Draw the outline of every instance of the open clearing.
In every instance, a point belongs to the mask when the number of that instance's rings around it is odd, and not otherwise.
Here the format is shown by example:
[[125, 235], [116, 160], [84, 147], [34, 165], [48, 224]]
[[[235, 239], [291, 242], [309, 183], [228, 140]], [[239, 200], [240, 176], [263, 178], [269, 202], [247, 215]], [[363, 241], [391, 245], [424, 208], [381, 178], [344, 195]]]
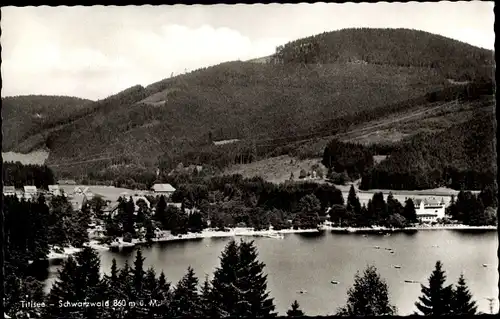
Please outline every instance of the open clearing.
[[326, 173], [326, 168], [321, 163], [321, 158], [301, 160], [291, 157], [287, 155], [283, 155], [258, 161], [248, 164], [234, 165], [224, 171], [224, 174], [240, 174], [245, 178], [249, 178], [259, 176], [263, 178], [264, 180], [275, 183], [283, 183], [289, 179], [292, 172], [294, 176], [294, 180], [299, 180], [300, 171], [303, 169], [307, 172], [311, 171], [313, 165], [317, 164], [321, 166]]
[[39, 165], [43, 165], [49, 156], [49, 152], [45, 150], [37, 150], [39, 151], [34, 151], [26, 154], [14, 152], [2, 152], [3, 162], [20, 162], [25, 165], [34, 164]]

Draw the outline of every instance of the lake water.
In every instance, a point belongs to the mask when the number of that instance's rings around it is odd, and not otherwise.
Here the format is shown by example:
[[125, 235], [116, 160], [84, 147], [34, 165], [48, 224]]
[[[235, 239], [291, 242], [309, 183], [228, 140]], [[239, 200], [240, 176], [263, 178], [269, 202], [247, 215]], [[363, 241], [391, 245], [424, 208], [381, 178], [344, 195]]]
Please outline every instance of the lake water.
[[[408, 315], [415, 311], [414, 303], [421, 294], [419, 284], [407, 284], [403, 280], [415, 280], [426, 284], [437, 260], [442, 260], [448, 278], [447, 283], [455, 283], [463, 271], [470, 289], [481, 311], [489, 313], [489, 301], [485, 298], [495, 298], [494, 310], [498, 312], [498, 236], [496, 231], [471, 232], [456, 230], [441, 230], [437, 231], [421, 231], [411, 234], [398, 233], [385, 237], [380, 235], [336, 234], [327, 232], [318, 236], [299, 234], [286, 234], [285, 239], [257, 238], [243, 237], [244, 240], [254, 239], [261, 259], [266, 265], [265, 270], [268, 275], [268, 286], [278, 311], [283, 315], [296, 298], [307, 315], [332, 315], [338, 307], [345, 304], [347, 290], [353, 283], [353, 278], [357, 270], [363, 270], [367, 264], [374, 264], [389, 286], [391, 301], [397, 306], [399, 315]], [[214, 268], [219, 265], [219, 256], [230, 238], [213, 238], [200, 240], [159, 243], [149, 248], [142, 247], [146, 267], [154, 266], [158, 273], [163, 269], [169, 281], [175, 284], [185, 273], [188, 266], [192, 266], [202, 282], [206, 274], [212, 275]], [[136, 250], [117, 252], [101, 251], [101, 262], [104, 272], [108, 273], [113, 259], [117, 259], [118, 265], [122, 265], [127, 259], [132, 266]], [[53, 281], [59, 266], [50, 265], [47, 289]], [[394, 249], [394, 255], [384, 249], [385, 247]], [[337, 285], [330, 284], [331, 280], [340, 281]], [[400, 265], [401, 269], [395, 269], [393, 265]], [[299, 294], [300, 289], [308, 292]], [[373, 247], [380, 246], [380, 250]]]

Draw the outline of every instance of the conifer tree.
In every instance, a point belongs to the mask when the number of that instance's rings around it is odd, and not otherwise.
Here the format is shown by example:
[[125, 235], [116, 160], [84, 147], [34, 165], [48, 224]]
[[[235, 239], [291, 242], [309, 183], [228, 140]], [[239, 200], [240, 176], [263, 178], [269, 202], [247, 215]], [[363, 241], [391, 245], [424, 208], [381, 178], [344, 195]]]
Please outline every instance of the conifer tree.
[[211, 317], [213, 309], [213, 307], [211, 303], [212, 302], [210, 297], [211, 291], [211, 287], [208, 275], [206, 275], [205, 278], [201, 291], [200, 300], [201, 309], [200, 310], [200, 314], [204, 317]]
[[156, 312], [157, 314], [161, 314], [167, 317], [171, 316], [171, 307], [172, 294], [170, 284], [167, 280], [165, 275], [163, 271], [162, 271], [158, 279], [157, 288], [153, 296], [153, 300], [158, 301], [159, 305]]
[[[88, 246], [74, 256], [77, 264], [77, 275], [74, 279], [77, 293], [77, 301], [98, 301], [102, 300], [103, 287], [101, 282], [100, 271], [100, 259], [97, 251]], [[85, 318], [100, 318], [101, 309], [96, 307], [83, 307], [81, 310]]]
[[353, 286], [348, 291], [348, 298], [346, 306], [342, 307], [338, 309], [338, 314], [345, 316], [367, 316], [390, 315], [396, 315], [396, 308], [390, 302], [388, 288], [386, 283], [377, 272], [377, 269], [373, 266], [368, 266], [364, 271], [363, 276], [360, 276], [359, 272], [356, 273]]
[[161, 223], [162, 227], [162, 229], [167, 229], [168, 221], [166, 211], [167, 206], [166, 201], [164, 195], [160, 196], [160, 197], [156, 207], [155, 216], [154, 214], [155, 220], [156, 220]]
[[403, 211], [403, 215], [409, 223], [410, 222], [414, 223], [418, 221], [417, 220], [416, 212], [413, 200], [410, 198], [408, 198], [405, 203], [405, 205]]
[[235, 284], [238, 288], [239, 297], [241, 301], [238, 308], [237, 314], [243, 316], [257, 317], [268, 316], [276, 316], [274, 312], [275, 308], [272, 298], [269, 298], [269, 293], [267, 290], [267, 276], [263, 272], [265, 265], [257, 260], [258, 254], [253, 241], [247, 242], [241, 240], [239, 247], [239, 264], [237, 270], [237, 280]]
[[458, 282], [456, 286], [453, 290], [453, 297], [451, 306], [453, 315], [477, 315], [477, 307], [476, 302], [472, 300], [472, 296], [467, 285], [462, 273], [459, 278]]
[[77, 301], [77, 288], [75, 284], [75, 279], [78, 275], [77, 264], [71, 255], [64, 263], [61, 269], [59, 269], [57, 279], [51, 288], [48, 298], [48, 302], [49, 306], [45, 308], [45, 316], [51, 318], [71, 318], [79, 309], [65, 307], [59, 308], [59, 302], [67, 302], [65, 301], [73, 302]]
[[214, 306], [213, 312], [210, 316], [223, 317], [235, 315], [236, 306], [239, 300], [236, 288], [234, 284], [237, 279], [236, 272], [239, 259], [239, 247], [233, 239], [226, 246], [220, 257], [220, 266], [215, 270], [213, 279], [212, 280], [212, 290], [210, 296], [211, 302]]
[[201, 315], [200, 310], [200, 297], [198, 291], [198, 279], [195, 274], [193, 269], [190, 267], [188, 267], [187, 273], [179, 282], [175, 288], [173, 295], [172, 304], [171, 306], [173, 317], [182, 317], [191, 316], [198, 317]]
[[304, 314], [302, 310], [298, 308], [300, 307], [296, 299], [292, 304], [290, 309], [287, 312], [287, 316], [290, 317], [300, 317], [304, 316]]
[[133, 291], [135, 299], [140, 299], [142, 298], [143, 286], [143, 281], [145, 276], [144, 265], [144, 261], [146, 259], [142, 256], [142, 252], [140, 248], [137, 251], [136, 258], [134, 262], [133, 277]]
[[361, 205], [358, 197], [356, 194], [354, 187], [354, 185], [351, 185], [348, 196], [347, 201], [347, 210], [350, 211], [355, 214], [359, 214], [361, 210]]
[[437, 260], [434, 270], [429, 278], [429, 286], [427, 287], [421, 284], [421, 291], [423, 295], [419, 297], [419, 300], [415, 304], [419, 312], [424, 315], [449, 315], [451, 311], [452, 293], [452, 285], [444, 286], [446, 278], [445, 272], [442, 269], [442, 263]]
[[132, 300], [133, 298], [133, 285], [131, 273], [131, 268], [129, 265], [128, 260], [126, 260], [124, 265], [122, 269], [120, 270], [118, 278], [120, 285], [121, 298], [126, 298], [124, 299]]
[[75, 256], [75, 260], [77, 264], [77, 275], [74, 279], [77, 289], [78, 297], [81, 301], [86, 298], [91, 299], [97, 294], [100, 282], [100, 259], [98, 253], [93, 249], [89, 247], [85, 247], [82, 251], [78, 252]]
[[112, 263], [110, 270], [110, 274], [108, 275], [104, 275], [103, 282], [103, 283], [106, 287], [105, 292], [106, 290], [106, 295], [109, 300], [118, 299], [119, 299], [120, 295], [120, 289], [121, 289], [119, 281], [119, 270], [117, 266], [117, 263], [115, 258], [113, 258]]
[[153, 239], [156, 237], [153, 222], [150, 218], [147, 218], [145, 222], [146, 234], [145, 233], [146, 242], [148, 246], [151, 246], [153, 242]]

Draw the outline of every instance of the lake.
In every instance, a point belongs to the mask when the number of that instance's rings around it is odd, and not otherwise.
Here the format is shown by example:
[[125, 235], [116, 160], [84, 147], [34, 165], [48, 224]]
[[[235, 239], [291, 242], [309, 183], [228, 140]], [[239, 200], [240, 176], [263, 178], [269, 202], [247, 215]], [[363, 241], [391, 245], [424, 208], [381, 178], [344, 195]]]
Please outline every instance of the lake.
[[[357, 270], [363, 270], [367, 264], [375, 264], [381, 276], [388, 282], [391, 300], [397, 306], [399, 315], [408, 315], [415, 311], [414, 303], [421, 294], [419, 284], [407, 284], [403, 280], [415, 280], [426, 284], [437, 260], [441, 260], [448, 278], [447, 284], [455, 283], [463, 271], [470, 289], [481, 311], [489, 313], [489, 301], [485, 298], [495, 298], [494, 309], [498, 310], [498, 261], [497, 257], [498, 241], [497, 231], [435, 230], [437, 231], [420, 231], [412, 234], [396, 233], [390, 236], [349, 234], [335, 234], [327, 232], [320, 235], [286, 234], [285, 239], [259, 238], [243, 237], [244, 240], [254, 239], [259, 251], [260, 260], [266, 264], [265, 270], [268, 275], [268, 288], [275, 300], [275, 305], [280, 314], [284, 315], [296, 298], [307, 315], [332, 315], [338, 307], [345, 304], [348, 289], [353, 283], [353, 279]], [[142, 247], [146, 267], [154, 266], [158, 274], [163, 269], [169, 281], [175, 284], [185, 273], [188, 266], [193, 267], [200, 281], [204, 280], [205, 274], [212, 275], [214, 268], [219, 265], [219, 256], [230, 238], [212, 238], [199, 240], [158, 243], [149, 248]], [[119, 252], [101, 251], [101, 263], [104, 272], [108, 273], [113, 259], [116, 258], [120, 267], [127, 259], [132, 266], [135, 256], [135, 249]], [[58, 265], [50, 265], [47, 290], [57, 274]], [[391, 248], [396, 252], [392, 254], [383, 248]], [[330, 284], [331, 280], [340, 281], [337, 285]], [[401, 265], [399, 270], [392, 265]], [[308, 293], [299, 294], [300, 289]], [[380, 250], [373, 247], [380, 246]]]

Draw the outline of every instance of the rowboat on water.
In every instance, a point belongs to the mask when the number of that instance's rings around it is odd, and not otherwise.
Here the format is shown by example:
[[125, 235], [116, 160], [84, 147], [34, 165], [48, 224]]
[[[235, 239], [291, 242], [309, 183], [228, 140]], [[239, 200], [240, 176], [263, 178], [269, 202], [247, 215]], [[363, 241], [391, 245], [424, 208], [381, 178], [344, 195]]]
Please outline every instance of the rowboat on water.
[[339, 282], [334, 280], [332, 280], [331, 283], [334, 284], [339, 284]]
[[402, 267], [399, 265], [394, 265], [393, 267], [397, 269], [400, 269]]

